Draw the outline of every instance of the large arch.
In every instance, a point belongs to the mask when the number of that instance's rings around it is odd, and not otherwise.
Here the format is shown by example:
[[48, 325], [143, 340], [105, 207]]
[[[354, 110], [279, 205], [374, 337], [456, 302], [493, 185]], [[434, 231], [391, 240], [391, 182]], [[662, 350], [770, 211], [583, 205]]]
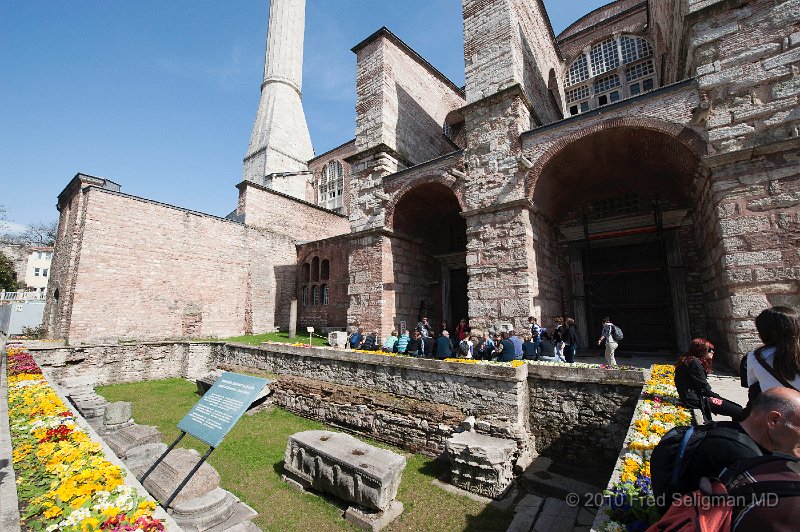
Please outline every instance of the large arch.
[[468, 308], [466, 262], [466, 221], [461, 215], [464, 206], [455, 191], [448, 185], [440, 181], [433, 180], [405, 188], [386, 217], [390, 227], [395, 236], [392, 240], [393, 272], [397, 295], [395, 299], [395, 314], [398, 321], [405, 321], [412, 327], [421, 315], [427, 315], [436, 327], [443, 318], [449, 322], [467, 317]]
[[[553, 230], [549, 237], [554, 242], [545, 242], [561, 259], [557, 265], [559, 277], [564, 280], [561, 305], [581, 323], [583, 339], [587, 345], [599, 332], [599, 322], [606, 314], [626, 331], [624, 346], [637, 353], [681, 350], [691, 335], [705, 334], [700, 275], [695, 269], [698, 251], [691, 221], [694, 205], [690, 189], [706, 146], [701, 137], [690, 129], [663, 121], [639, 118], [626, 118], [605, 121], [559, 139], [536, 161], [527, 184], [529, 197], [536, 207], [535, 211]], [[537, 264], [540, 285], [552, 285], [552, 264]]]

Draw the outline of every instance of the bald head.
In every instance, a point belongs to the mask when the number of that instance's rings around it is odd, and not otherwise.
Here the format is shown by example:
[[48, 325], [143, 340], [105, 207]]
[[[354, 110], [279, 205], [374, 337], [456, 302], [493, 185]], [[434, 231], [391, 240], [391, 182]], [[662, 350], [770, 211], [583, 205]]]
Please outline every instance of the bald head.
[[750, 415], [740, 424], [758, 444], [772, 452], [780, 452], [800, 457], [800, 391], [783, 387], [776, 387], [768, 390], [759, 395], [752, 403]]

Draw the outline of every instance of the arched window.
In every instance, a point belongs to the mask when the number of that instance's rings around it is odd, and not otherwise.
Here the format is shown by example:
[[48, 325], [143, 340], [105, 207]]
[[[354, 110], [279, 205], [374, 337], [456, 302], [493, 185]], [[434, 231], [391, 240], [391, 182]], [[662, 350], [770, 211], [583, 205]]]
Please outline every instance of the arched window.
[[324, 167], [318, 185], [318, 205], [325, 208], [333, 210], [342, 207], [343, 203], [344, 174], [341, 162], [333, 160], [327, 163]]
[[330, 272], [329, 261], [328, 259], [324, 259], [321, 263], [321, 273], [320, 271], [321, 280], [325, 280], [325, 281], [329, 280], [330, 276]]
[[311, 290], [311, 295], [312, 305], [318, 305], [319, 303], [319, 287], [315, 286], [313, 286]]
[[329, 289], [327, 284], [323, 284], [321, 288], [322, 294], [322, 304], [326, 306], [329, 302]]
[[301, 292], [301, 302], [302, 306], [307, 306], [309, 301], [309, 295], [308, 288], [307, 286], [303, 286]]
[[318, 282], [320, 273], [320, 261], [319, 257], [313, 257], [311, 265], [311, 278], [312, 282]]
[[308, 263], [304, 263], [302, 267], [302, 281], [306, 283], [310, 282], [310, 264]]
[[627, 35], [609, 38], [592, 46], [573, 61], [567, 71], [565, 96], [567, 116], [576, 115], [617, 101], [623, 98], [634, 96], [652, 90], [657, 86], [653, 60], [653, 49], [649, 42], [640, 37]]

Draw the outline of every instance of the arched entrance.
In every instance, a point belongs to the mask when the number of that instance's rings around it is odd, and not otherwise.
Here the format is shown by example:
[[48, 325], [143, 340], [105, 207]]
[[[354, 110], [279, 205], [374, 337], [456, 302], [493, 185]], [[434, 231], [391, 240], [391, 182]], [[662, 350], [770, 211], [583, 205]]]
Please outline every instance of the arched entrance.
[[427, 315], [436, 328], [444, 318], [451, 324], [467, 316], [468, 307], [466, 257], [466, 221], [461, 215], [461, 206], [453, 190], [441, 183], [425, 183], [410, 189], [403, 194], [392, 210], [391, 225], [394, 232], [401, 238], [393, 239], [394, 275], [396, 288], [395, 313], [398, 321], [406, 321], [411, 328], [422, 315]]
[[559, 268], [564, 272], [564, 305], [579, 323], [584, 346], [590, 347], [599, 334], [602, 317], [608, 316], [623, 329], [626, 337], [620, 348], [637, 353], [674, 352], [683, 349], [691, 336], [705, 333], [702, 305], [692, 306], [693, 301], [703, 301], [696, 258], [698, 252], [691, 222], [692, 205], [689, 190], [700, 157], [691, 144], [663, 130], [644, 127], [618, 126], [586, 132], [554, 153], [542, 167], [534, 186], [533, 199], [542, 215], [555, 225], [562, 244]]

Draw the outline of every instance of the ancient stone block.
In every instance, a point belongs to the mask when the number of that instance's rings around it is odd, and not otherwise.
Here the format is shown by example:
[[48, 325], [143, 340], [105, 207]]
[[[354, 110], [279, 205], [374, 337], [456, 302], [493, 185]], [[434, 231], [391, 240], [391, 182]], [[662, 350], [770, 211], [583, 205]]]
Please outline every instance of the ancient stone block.
[[335, 495], [345, 501], [352, 502], [364, 507], [383, 511], [387, 509], [396, 496], [406, 463], [406, 458], [391, 452], [368, 445], [347, 434], [317, 430], [299, 432], [289, 437], [284, 457], [284, 468], [288, 473], [317, 490]]
[[108, 404], [105, 409], [103, 423], [106, 427], [118, 425], [129, 422], [132, 416], [132, 406], [130, 402], [124, 402], [121, 401]]
[[513, 479], [513, 459], [517, 449], [516, 441], [487, 436], [471, 432], [461, 432], [447, 440], [447, 454], [450, 461], [451, 483], [458, 487], [484, 496], [496, 498], [502, 495], [511, 483]]
[[161, 443], [161, 434], [155, 426], [138, 425], [134, 424], [122, 428], [111, 433], [105, 437], [106, 441], [117, 456], [124, 460], [126, 459], [133, 449], [144, 445]]
[[328, 334], [328, 342], [332, 347], [342, 348], [346, 347], [347, 341], [347, 333], [343, 331], [333, 331]]
[[[199, 453], [192, 449], [177, 448], [173, 450], [167, 456], [145, 480], [143, 484], [150, 494], [160, 501], [166, 501], [200, 459]], [[203, 463], [173, 502], [173, 506], [178, 506], [193, 499], [207, 495], [219, 487], [220, 477], [214, 468], [207, 463]]]

